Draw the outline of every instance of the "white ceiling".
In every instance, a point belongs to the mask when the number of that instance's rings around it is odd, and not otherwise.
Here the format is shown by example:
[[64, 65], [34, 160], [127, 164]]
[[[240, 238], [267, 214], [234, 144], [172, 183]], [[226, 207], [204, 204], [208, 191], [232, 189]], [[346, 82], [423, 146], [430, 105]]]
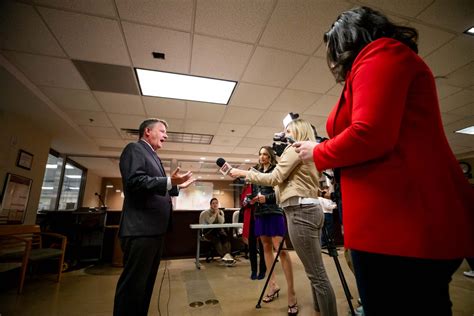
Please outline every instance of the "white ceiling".
[[[327, 115], [337, 99], [341, 89], [335, 82], [327, 67], [322, 37], [339, 13], [360, 4], [368, 5], [380, 10], [398, 23], [416, 27], [420, 34], [420, 54], [431, 68], [436, 77], [445, 132], [453, 150], [458, 157], [474, 157], [474, 136], [453, 134], [454, 130], [474, 124], [474, 37], [461, 33], [474, 24], [474, 7], [471, 0], [378, 0], [356, 1], [328, 0], [159, 0], [155, 1], [135, 0], [27, 0], [21, 1], [0, 1], [0, 109], [9, 112], [21, 113], [40, 121], [52, 136], [52, 148], [60, 152], [81, 156], [118, 157], [123, 147], [130, 141], [120, 128], [138, 128], [138, 124], [147, 117], [158, 117], [169, 121], [169, 131], [178, 132], [212, 134], [214, 138], [210, 145], [167, 143], [159, 154], [166, 160], [194, 170], [197, 175], [210, 179], [221, 179], [212, 163], [221, 155], [234, 164], [250, 165], [256, 162], [258, 147], [272, 144], [272, 134], [281, 130], [283, 117], [289, 112], [296, 112], [315, 125], [320, 135], [326, 136], [325, 125]], [[238, 85], [228, 106], [147, 97], [91, 90], [73, 63], [72, 59], [107, 64], [147, 68], [237, 81]], [[100, 176], [119, 176], [116, 160], [83, 157], [76, 160]], [[166, 53], [166, 60], [152, 59], [153, 50]], [[198, 163], [205, 156], [207, 163]]]

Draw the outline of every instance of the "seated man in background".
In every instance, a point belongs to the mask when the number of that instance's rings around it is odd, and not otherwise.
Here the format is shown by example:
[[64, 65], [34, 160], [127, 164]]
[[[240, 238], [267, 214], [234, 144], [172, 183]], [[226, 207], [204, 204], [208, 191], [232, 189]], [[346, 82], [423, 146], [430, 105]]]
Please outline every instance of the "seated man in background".
[[[223, 228], [212, 228], [204, 230], [204, 238], [209, 241], [212, 242], [217, 252], [227, 266], [234, 265], [236, 261], [230, 254], [231, 250], [231, 244], [230, 239], [232, 234], [228, 232]], [[202, 213], [200, 217], [200, 224], [222, 224], [225, 222], [224, 213], [223, 211], [219, 209], [219, 201], [215, 198], [210, 199], [210, 208]]]

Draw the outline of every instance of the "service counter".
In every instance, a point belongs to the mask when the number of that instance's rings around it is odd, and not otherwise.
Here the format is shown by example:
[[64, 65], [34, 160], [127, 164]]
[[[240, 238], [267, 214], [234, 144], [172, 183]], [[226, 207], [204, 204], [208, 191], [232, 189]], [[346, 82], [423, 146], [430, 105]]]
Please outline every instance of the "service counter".
[[[78, 262], [90, 260], [100, 260], [104, 262], [110, 262], [116, 266], [121, 266], [122, 254], [118, 237], [118, 229], [122, 210], [91, 210], [85, 209], [78, 211], [52, 211], [39, 213], [37, 217], [37, 224], [41, 225], [44, 231], [57, 232], [68, 236], [67, 256], [71, 262]], [[165, 244], [163, 258], [194, 258], [196, 253], [196, 232], [190, 229], [190, 224], [198, 224], [201, 210], [174, 210], [170, 229], [165, 236]], [[224, 209], [226, 223], [231, 223], [233, 212], [239, 209]]]

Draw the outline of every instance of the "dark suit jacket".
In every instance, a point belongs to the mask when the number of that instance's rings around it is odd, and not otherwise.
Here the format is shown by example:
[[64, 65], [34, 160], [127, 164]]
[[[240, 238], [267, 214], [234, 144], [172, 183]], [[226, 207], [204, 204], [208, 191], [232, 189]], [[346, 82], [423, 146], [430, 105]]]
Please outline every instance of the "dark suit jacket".
[[119, 237], [138, 236], [154, 236], [164, 234], [168, 227], [171, 217], [172, 205], [170, 196], [174, 196], [178, 195], [178, 190], [175, 185], [169, 192], [167, 189], [167, 178], [165, 172], [157, 155], [149, 145], [143, 141], [128, 144], [124, 149], [120, 158], [120, 169], [122, 177], [124, 197], [123, 210], [120, 223]]

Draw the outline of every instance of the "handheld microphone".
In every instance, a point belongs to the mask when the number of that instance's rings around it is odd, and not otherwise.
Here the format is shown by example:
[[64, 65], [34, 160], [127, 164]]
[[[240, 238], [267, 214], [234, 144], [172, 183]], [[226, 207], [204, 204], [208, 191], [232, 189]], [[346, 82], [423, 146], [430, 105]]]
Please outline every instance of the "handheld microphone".
[[226, 162], [225, 159], [221, 158], [219, 158], [216, 160], [216, 164], [220, 167], [219, 171], [224, 175], [227, 175], [230, 170], [232, 169], [231, 165]]

